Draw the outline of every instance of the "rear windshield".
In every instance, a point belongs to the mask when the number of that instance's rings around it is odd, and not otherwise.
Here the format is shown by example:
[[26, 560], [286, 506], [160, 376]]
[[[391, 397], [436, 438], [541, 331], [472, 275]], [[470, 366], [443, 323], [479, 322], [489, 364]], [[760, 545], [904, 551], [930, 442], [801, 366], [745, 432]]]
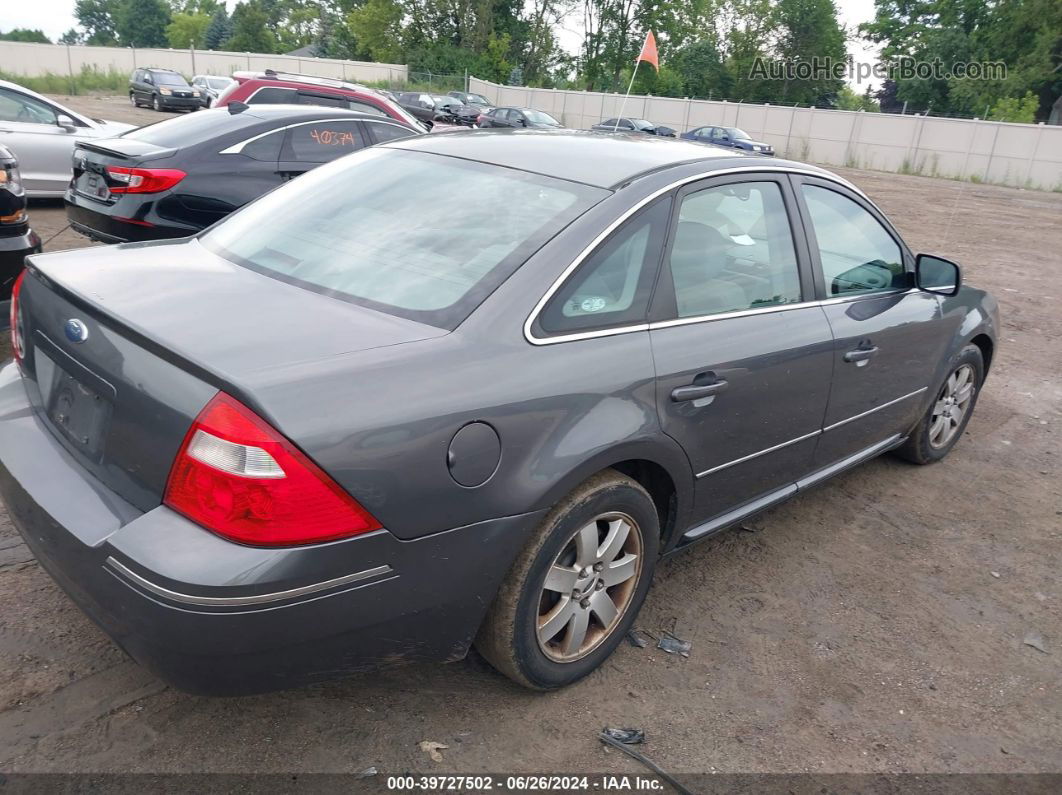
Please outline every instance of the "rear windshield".
[[263, 197], [210, 229], [199, 238], [208, 249], [236, 263], [301, 287], [441, 328], [454, 329], [508, 276], [557, 232], [608, 194], [602, 189], [467, 160], [399, 149], [375, 148], [351, 155], [320, 167]]
[[254, 117], [250, 113], [233, 115], [223, 109], [219, 109], [171, 117], [144, 127], [137, 128], [124, 133], [119, 137], [136, 140], [166, 148], [173, 147], [178, 148], [198, 143], [223, 132], [230, 132], [250, 124], [261, 122], [260, 118]]

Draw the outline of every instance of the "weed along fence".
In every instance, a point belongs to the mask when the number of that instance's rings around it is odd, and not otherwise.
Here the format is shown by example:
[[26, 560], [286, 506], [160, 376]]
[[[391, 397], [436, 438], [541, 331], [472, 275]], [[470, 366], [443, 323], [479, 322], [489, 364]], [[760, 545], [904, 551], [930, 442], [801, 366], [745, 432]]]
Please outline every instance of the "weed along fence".
[[[705, 125], [740, 127], [755, 139], [771, 144], [779, 156], [829, 165], [952, 178], [1062, 192], [1062, 127], [903, 115], [761, 105], [631, 95], [623, 112], [628, 117], [645, 118], [681, 132]], [[619, 114], [624, 96], [616, 94], [503, 86], [472, 77], [469, 90], [481, 93], [500, 105], [528, 106], [550, 113], [568, 127], [582, 129]]]
[[173, 69], [190, 77], [195, 74], [230, 75], [233, 71], [273, 69], [317, 75], [323, 77], [368, 82], [404, 83], [408, 78], [407, 67], [402, 65], [292, 56], [189, 49], [185, 50], [57, 45], [0, 41], [0, 70], [9, 75], [29, 77], [41, 77], [52, 75], [76, 77], [86, 69], [102, 73], [115, 72], [127, 77], [137, 67], [155, 67]]

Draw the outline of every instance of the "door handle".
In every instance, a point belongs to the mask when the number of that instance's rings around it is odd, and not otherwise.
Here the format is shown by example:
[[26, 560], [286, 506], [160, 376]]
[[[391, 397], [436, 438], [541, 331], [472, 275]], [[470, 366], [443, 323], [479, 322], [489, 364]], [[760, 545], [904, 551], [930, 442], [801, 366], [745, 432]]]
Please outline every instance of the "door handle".
[[725, 380], [719, 380], [712, 383], [703, 385], [692, 385], [675, 388], [671, 393], [671, 400], [674, 402], [683, 402], [696, 400], [715, 395], [727, 389], [729, 383]]
[[879, 350], [877, 346], [861, 347], [848, 352], [844, 354], [844, 361], [850, 363], [858, 363], [867, 361], [875, 355]]

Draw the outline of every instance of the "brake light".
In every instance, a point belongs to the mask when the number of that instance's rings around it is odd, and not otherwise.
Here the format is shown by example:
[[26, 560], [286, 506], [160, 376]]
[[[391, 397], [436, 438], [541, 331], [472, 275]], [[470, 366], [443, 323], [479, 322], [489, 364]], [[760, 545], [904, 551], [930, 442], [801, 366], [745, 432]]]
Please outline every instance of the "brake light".
[[20, 292], [25, 276], [24, 269], [15, 280], [10, 301], [10, 324], [13, 354], [16, 360], [21, 363], [24, 353], [24, 343], [21, 312], [19, 301]]
[[477, 117], [476, 123], [480, 125], [484, 124], [487, 118], [488, 117], [484, 114], [479, 114]]
[[116, 194], [155, 193], [167, 190], [179, 183], [188, 174], [178, 169], [150, 169], [108, 166], [106, 168], [109, 177], [120, 184], [110, 186], [110, 192]]
[[379, 522], [301, 451], [247, 407], [220, 391], [199, 414], [186, 436], [169, 475], [164, 498], [166, 505], [221, 536], [246, 544], [264, 546], [302, 545], [344, 538], [381, 528]]

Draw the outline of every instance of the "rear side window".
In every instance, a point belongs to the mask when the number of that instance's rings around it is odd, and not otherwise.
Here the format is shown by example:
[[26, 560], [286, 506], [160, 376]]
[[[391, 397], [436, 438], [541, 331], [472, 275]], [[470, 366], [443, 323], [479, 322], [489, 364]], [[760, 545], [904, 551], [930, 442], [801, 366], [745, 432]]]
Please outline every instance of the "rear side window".
[[[233, 214], [200, 237], [204, 246], [236, 263], [297, 286], [437, 327], [453, 329], [521, 264], [557, 232], [608, 194], [605, 190], [535, 174], [454, 158], [390, 148], [369, 148], [313, 170]], [[409, 186], [446, 185], [449, 193], [463, 197], [460, 202], [441, 200], [436, 191], [413, 189]]]
[[369, 130], [376, 144], [409, 137], [416, 133], [409, 129], [399, 125], [372, 121], [363, 122]]
[[661, 254], [670, 207], [670, 198], [658, 200], [626, 222], [584, 262], [552, 298], [538, 318], [538, 325], [548, 334], [575, 332], [641, 322], [645, 320]]
[[290, 129], [281, 154], [281, 159], [287, 161], [322, 163], [327, 162], [362, 148], [366, 145], [358, 121], [323, 120], [319, 122], [298, 125]]
[[347, 103], [350, 110], [381, 116], [387, 115], [383, 110], [374, 104], [352, 98], [350, 98]]
[[246, 144], [240, 149], [240, 153], [255, 160], [267, 162], [274, 162], [279, 159], [281, 147], [285, 134], [284, 129], [257, 138]]
[[811, 220], [827, 294], [831, 296], [876, 292], [907, 288], [911, 283], [906, 272], [900, 247], [877, 219], [867, 210], [851, 199], [835, 191], [819, 186], [804, 184], [802, 190]]
[[273, 87], [265, 87], [257, 90], [246, 100], [247, 104], [295, 104], [297, 101], [297, 92], [292, 89]]
[[765, 181], [729, 184], [691, 193], [683, 198], [669, 261], [674, 286], [678, 317], [691, 317], [799, 302], [801, 298], [797, 260], [787, 213], [778, 183]]

